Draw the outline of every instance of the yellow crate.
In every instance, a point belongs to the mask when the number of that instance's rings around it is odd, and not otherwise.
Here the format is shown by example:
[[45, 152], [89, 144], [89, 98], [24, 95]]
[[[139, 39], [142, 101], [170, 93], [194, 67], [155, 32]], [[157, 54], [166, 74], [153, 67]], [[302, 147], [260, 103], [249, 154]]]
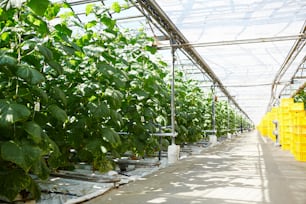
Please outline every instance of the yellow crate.
[[294, 155], [296, 160], [301, 161], [306, 161], [306, 152], [295, 152], [295, 154]]
[[283, 143], [281, 147], [282, 150], [290, 150], [290, 144], [288, 143]]
[[294, 146], [294, 152], [306, 152], [306, 143], [295, 143]]
[[293, 133], [297, 135], [306, 135], [306, 126], [296, 126], [293, 130], [295, 131]]
[[294, 141], [297, 143], [306, 143], [306, 135], [295, 135], [294, 137]]
[[302, 102], [297, 102], [299, 103], [294, 103], [291, 105], [290, 106], [290, 111], [297, 112], [303, 112], [304, 110], [304, 103]]
[[295, 118], [295, 125], [298, 126], [306, 126], [306, 118], [305, 114], [301, 115], [300, 115]]
[[293, 102], [294, 104], [294, 102], [293, 98], [282, 98], [280, 104], [281, 107], [286, 107], [292, 104]]

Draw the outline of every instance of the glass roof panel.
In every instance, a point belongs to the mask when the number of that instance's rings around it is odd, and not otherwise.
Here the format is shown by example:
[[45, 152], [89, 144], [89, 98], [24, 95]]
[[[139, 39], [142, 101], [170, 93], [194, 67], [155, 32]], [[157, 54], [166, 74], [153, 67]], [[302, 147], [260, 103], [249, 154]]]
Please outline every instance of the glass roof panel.
[[[158, 4], [192, 45], [196, 46], [196, 49], [222, 82], [225, 87], [230, 92], [241, 107], [251, 118], [257, 124], [267, 109], [271, 95], [271, 88], [274, 78], [284, 62], [304, 24], [306, 17], [306, 2], [301, 0], [294, 1], [288, 0], [281, 1], [277, 0], [262, 1], [258, 0], [249, 1], [237, 0], [226, 1], [224, 0], [183, 0], [179, 1], [171, 0], [156, 0]], [[306, 53], [304, 48], [296, 58], [289, 68], [281, 80], [277, 90], [281, 90], [285, 84], [289, 82], [297, 67]], [[285, 38], [290, 35], [291, 39]]]

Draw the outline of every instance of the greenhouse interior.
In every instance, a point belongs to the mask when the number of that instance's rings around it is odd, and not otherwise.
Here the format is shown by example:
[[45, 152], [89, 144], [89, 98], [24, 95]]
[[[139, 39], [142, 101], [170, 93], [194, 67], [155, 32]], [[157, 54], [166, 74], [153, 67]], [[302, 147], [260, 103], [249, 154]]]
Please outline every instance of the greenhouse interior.
[[228, 204], [232, 203], [249, 204], [306, 204], [306, 196], [306, 1], [301, 0], [87, 0], [0, 0], [0, 203], [36, 203], [40, 204], [67, 203], [189, 203]]

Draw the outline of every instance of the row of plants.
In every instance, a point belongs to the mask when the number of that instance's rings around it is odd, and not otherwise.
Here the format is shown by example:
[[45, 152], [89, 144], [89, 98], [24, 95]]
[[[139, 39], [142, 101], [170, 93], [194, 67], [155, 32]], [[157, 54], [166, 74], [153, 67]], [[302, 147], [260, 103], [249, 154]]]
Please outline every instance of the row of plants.
[[[168, 65], [156, 57], [152, 60], [157, 50], [153, 45], [153, 39], [149, 37], [141, 30], [137, 34], [120, 30], [109, 14], [129, 8], [115, 2], [110, 9], [91, 5], [86, 6], [85, 14], [94, 20], [84, 23], [80, 21], [68, 3], [52, 4], [46, 0], [28, 0], [21, 4], [12, 0], [5, 0], [0, 3], [0, 173], [0, 200], [11, 201], [20, 193], [24, 198], [39, 199], [40, 190], [35, 178], [47, 179], [51, 171], [59, 169], [73, 169], [76, 162], [86, 162], [92, 165], [94, 170], [105, 171], [115, 168], [112, 159], [122, 156], [127, 150], [139, 155], [146, 155], [159, 149], [158, 138], [152, 137], [151, 133], [158, 132], [158, 125], [165, 126], [170, 125], [170, 89]], [[203, 138], [203, 130], [211, 129], [211, 105], [212, 97], [203, 93], [193, 81], [185, 81], [182, 73], [176, 72], [178, 77], [175, 83], [177, 143], [193, 142]], [[227, 128], [227, 103], [217, 102], [217, 130]], [[228, 131], [233, 133], [238, 125], [232, 124]], [[238, 117], [234, 111], [230, 109], [230, 118]], [[68, 12], [60, 12], [63, 7]], [[125, 131], [129, 134], [119, 134]]]

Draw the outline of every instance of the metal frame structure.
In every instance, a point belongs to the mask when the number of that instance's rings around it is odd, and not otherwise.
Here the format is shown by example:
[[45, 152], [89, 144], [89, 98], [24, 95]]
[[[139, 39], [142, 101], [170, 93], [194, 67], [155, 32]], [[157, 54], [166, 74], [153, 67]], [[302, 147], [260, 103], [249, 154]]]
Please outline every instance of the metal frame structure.
[[[289, 67], [291, 64], [303, 49], [306, 43], [305, 39], [306, 31], [306, 20], [300, 32], [303, 37], [299, 39], [297, 39], [287, 56], [285, 60], [277, 73], [274, 79], [271, 90], [271, 95], [270, 102], [267, 108], [267, 111], [269, 111], [276, 102], [281, 95], [283, 91], [284, 91], [286, 86], [284, 88], [280, 93], [278, 96], [276, 96], [277, 86], [284, 75], [287, 71]], [[292, 82], [299, 68], [305, 61], [305, 56], [303, 60], [304, 61], [302, 61], [294, 74], [291, 79]]]
[[177, 43], [171, 46], [179, 47], [185, 51], [207, 74], [216, 84], [217, 87], [221, 89], [221, 90], [241, 113], [247, 118], [252, 121], [248, 115], [238, 104], [225, 87], [209, 66], [195, 49], [191, 46], [181, 46], [184, 45], [189, 44], [189, 42], [183, 34], [179, 30], [166, 14], [159, 6], [154, 0], [140, 0], [137, 2], [141, 7], [142, 9], [139, 8], [137, 4], [133, 1], [130, 1], [138, 8], [141, 13], [143, 8], [148, 14], [168, 33], [168, 35]]

